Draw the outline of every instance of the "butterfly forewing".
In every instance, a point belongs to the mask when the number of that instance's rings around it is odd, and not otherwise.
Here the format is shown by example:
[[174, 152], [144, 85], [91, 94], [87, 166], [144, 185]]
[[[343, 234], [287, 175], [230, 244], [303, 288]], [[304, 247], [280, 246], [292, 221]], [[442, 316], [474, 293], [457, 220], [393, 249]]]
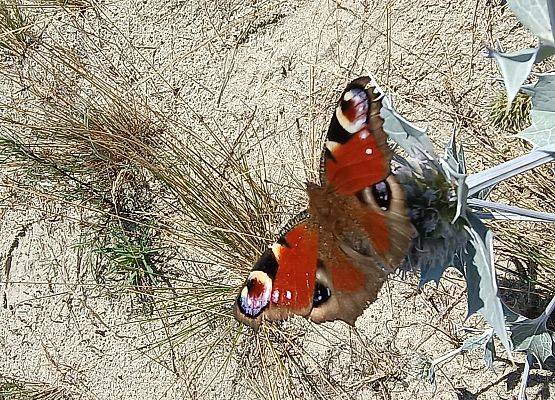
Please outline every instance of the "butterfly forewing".
[[366, 77], [357, 79], [349, 84], [343, 92], [334, 113], [328, 130], [323, 157], [323, 169], [321, 173], [321, 180], [339, 193], [347, 195], [352, 195], [370, 186], [386, 179], [390, 172], [390, 162], [392, 153], [386, 142], [386, 136], [382, 128], [384, 122], [380, 116], [381, 102], [378, 96], [370, 85], [370, 79]]
[[237, 319], [256, 328], [263, 318], [269, 320], [279, 320], [287, 318], [292, 314], [308, 316], [312, 308], [312, 302], [315, 290], [319, 237], [317, 229], [306, 219], [295, 224], [280, 237], [261, 257], [249, 275], [237, 299], [234, 312]]

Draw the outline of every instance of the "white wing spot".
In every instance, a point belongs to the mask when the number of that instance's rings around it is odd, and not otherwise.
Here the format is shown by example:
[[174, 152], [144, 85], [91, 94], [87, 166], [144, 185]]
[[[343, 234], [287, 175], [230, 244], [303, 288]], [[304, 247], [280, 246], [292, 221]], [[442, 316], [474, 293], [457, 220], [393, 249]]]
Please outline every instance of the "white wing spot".
[[326, 142], [326, 147], [329, 151], [333, 153], [336, 148], [340, 146], [340, 144], [336, 142], [329, 140], [327, 141]]
[[371, 155], [373, 152], [374, 151], [370, 148], [367, 148], [365, 151], [365, 152], [367, 155]]
[[344, 101], [350, 101], [354, 96], [354, 92], [351, 90], [347, 91], [343, 97]]
[[282, 247], [279, 243], [274, 243], [271, 245], [271, 249], [276, 259], [279, 260]]

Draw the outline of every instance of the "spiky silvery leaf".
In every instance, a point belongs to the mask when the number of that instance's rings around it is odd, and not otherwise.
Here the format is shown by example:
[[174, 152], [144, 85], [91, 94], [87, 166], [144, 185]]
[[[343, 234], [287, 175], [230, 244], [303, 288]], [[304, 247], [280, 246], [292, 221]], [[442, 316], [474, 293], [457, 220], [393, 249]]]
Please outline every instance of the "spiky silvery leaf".
[[542, 44], [553, 47], [555, 47], [555, 42], [553, 29], [554, 19], [552, 7], [550, 7], [549, 0], [508, 0], [507, 2], [512, 10], [517, 16], [523, 25], [527, 27], [534, 35], [538, 36]]
[[531, 49], [525, 49], [510, 53], [506, 53], [493, 49], [489, 49], [488, 56], [494, 58], [498, 63], [505, 85], [507, 93], [507, 103], [510, 105], [517, 94], [520, 88], [530, 73], [538, 52], [538, 48]]
[[539, 37], [540, 41], [539, 47], [531, 49], [525, 49], [511, 53], [506, 53], [496, 50], [489, 50], [488, 55], [496, 60], [501, 71], [507, 92], [507, 98], [508, 104], [511, 104], [518, 91], [530, 73], [533, 64], [541, 61], [545, 58], [555, 53], [555, 42], [553, 28], [555, 24], [555, 5], [549, 0], [508, 0], [509, 5], [523, 24], [530, 29], [532, 33]]
[[386, 95], [382, 101], [382, 106], [380, 114], [384, 121], [383, 129], [387, 133], [389, 137], [411, 156], [414, 157], [424, 154], [431, 156], [434, 154], [432, 141], [428, 138], [425, 130], [418, 127], [408, 121], [399, 114], [395, 110], [390, 99]]
[[[472, 199], [468, 199], [468, 204], [471, 208], [481, 210], [480, 218], [483, 219], [511, 220], [516, 221], [523, 221], [546, 222], [555, 223], [555, 214], [553, 213], [541, 212], [495, 202], [479, 199], [470, 198]], [[491, 210], [489, 213], [483, 211], [486, 209]]]
[[550, 152], [555, 152], [555, 101], [553, 100], [555, 95], [555, 74], [540, 74], [537, 84], [527, 86], [526, 91], [531, 94], [532, 108], [531, 115], [531, 126], [522, 131], [518, 136], [531, 142], [535, 147], [535, 149]]
[[454, 132], [451, 138], [445, 148], [445, 156], [440, 162], [444, 174], [450, 182], [454, 183], [456, 190], [456, 212], [452, 222], [453, 224], [460, 216], [464, 217], [466, 213], [467, 205], [466, 203], [468, 195], [468, 187], [466, 183], [466, 168], [464, 158], [464, 153], [462, 148], [458, 149], [456, 142], [455, 135]]
[[468, 307], [468, 314], [469, 316], [477, 312], [483, 316], [497, 334], [510, 357], [511, 357], [511, 346], [505, 325], [505, 318], [503, 312], [503, 306], [497, 294], [497, 285], [493, 259], [493, 239], [491, 231], [481, 222], [479, 218], [470, 213], [466, 216], [469, 224], [466, 228], [470, 238], [466, 251], [464, 263], [467, 285]]
[[531, 125], [519, 134], [518, 136], [529, 141], [535, 145], [538, 149], [549, 152], [555, 152], [555, 112], [537, 111], [533, 109], [531, 112]]
[[493, 338], [493, 335], [491, 335], [488, 341], [485, 343], [484, 348], [484, 354], [483, 358], [486, 368], [491, 369], [496, 355], [495, 350], [495, 346]]
[[526, 400], [526, 396], [525, 392], [527, 385], [530, 369], [530, 367], [533, 362], [533, 358], [531, 355], [527, 355], [525, 362], [524, 368], [521, 377], [521, 382], [519, 391], [518, 400]]
[[516, 175], [537, 167], [551, 161], [555, 160], [555, 153], [549, 153], [541, 151], [534, 151], [518, 157], [467, 177], [466, 182], [468, 186], [468, 193], [469, 197], [473, 197], [484, 190], [493, 186]]
[[371, 73], [367, 73], [371, 80], [370, 84], [374, 87], [382, 101], [382, 106], [380, 114], [384, 121], [383, 129], [391, 139], [412, 157], [420, 157], [424, 155], [427, 158], [434, 158], [434, 153], [433, 144], [426, 134], [426, 130], [418, 127], [407, 120], [396, 111], [394, 107], [391, 99], [379, 85]]
[[[554, 357], [554, 349], [553, 332], [547, 329], [547, 321], [551, 314], [555, 308], [555, 296], [541, 315], [537, 318], [533, 319], [529, 319], [521, 316], [508, 324], [511, 333], [511, 337], [515, 351], [524, 351], [528, 354], [533, 355], [541, 365], [550, 357]], [[516, 314], [506, 306], [504, 306], [507, 316], [513, 319]]]
[[425, 373], [421, 373], [421, 376], [426, 378], [431, 383], [435, 384], [435, 372], [437, 367], [442, 364], [451, 360], [458, 355], [481, 347], [487, 347], [489, 342], [492, 341], [493, 335], [494, 334], [493, 329], [487, 329], [481, 334], [472, 336], [463, 342], [462, 346], [447, 353], [433, 360], [429, 361], [426, 358], [426, 363], [422, 363], [421, 369], [425, 368]]

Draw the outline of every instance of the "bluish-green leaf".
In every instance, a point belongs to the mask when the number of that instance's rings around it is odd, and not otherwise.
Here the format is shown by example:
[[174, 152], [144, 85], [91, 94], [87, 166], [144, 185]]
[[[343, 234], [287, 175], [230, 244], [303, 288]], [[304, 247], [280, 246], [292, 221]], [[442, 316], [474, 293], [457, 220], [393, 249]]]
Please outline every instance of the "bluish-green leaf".
[[466, 167], [464, 153], [462, 146], [458, 147], [454, 131], [449, 140], [445, 146], [445, 153], [444, 158], [447, 163], [451, 168], [453, 170], [461, 174], [466, 174]]
[[488, 55], [495, 58], [501, 71], [507, 92], [508, 104], [510, 104], [518, 92], [523, 83], [530, 73], [533, 64], [539, 62], [555, 53], [555, 39], [554, 35], [555, 17], [555, 5], [552, 0], [508, 0], [509, 5], [523, 24], [535, 35], [540, 39], [540, 43], [537, 48], [529, 49], [525, 49], [512, 53], [505, 53], [491, 49]]
[[488, 341], [492, 339], [493, 335], [493, 330], [488, 328], [483, 334], [470, 337], [464, 341], [461, 347], [461, 351], [470, 351], [486, 345]]
[[526, 85], [523, 90], [531, 96], [532, 108], [537, 111], [546, 111], [555, 112], [555, 73], [549, 73], [545, 74], [534, 74], [538, 77], [538, 81], [533, 85]]
[[547, 329], [547, 321], [551, 314], [555, 308], [555, 296], [540, 316], [534, 319], [529, 319], [518, 314], [513, 311], [508, 307], [504, 305], [504, 310], [508, 326], [511, 332], [511, 337], [515, 351], [525, 351], [526, 353], [535, 357], [541, 365], [550, 357], [554, 356], [554, 345], [553, 332]]
[[548, 111], [537, 111], [532, 108], [531, 115], [531, 125], [517, 135], [519, 137], [529, 141], [534, 145], [536, 149], [542, 150], [548, 152], [555, 152], [555, 113]]
[[547, 3], [551, 0], [507, 0], [510, 7], [517, 16], [523, 25], [527, 27], [533, 34], [539, 37], [542, 43], [555, 47], [555, 43], [554, 34], [552, 26], [555, 24], [552, 7]]
[[440, 165], [445, 175], [451, 182], [455, 183], [456, 191], [456, 212], [452, 222], [453, 224], [460, 217], [465, 217], [467, 207], [466, 203], [468, 196], [468, 187], [466, 183], [466, 168], [463, 148], [458, 148], [456, 141], [455, 134], [454, 132], [445, 147], [445, 153], [444, 158], [440, 161]]
[[538, 82], [534, 85], [527, 85], [524, 90], [531, 95], [532, 106], [531, 117], [531, 125], [520, 133], [518, 136], [531, 142], [537, 149], [555, 153], [555, 74], [551, 73], [549, 74], [538, 74]]
[[491, 231], [472, 213], [468, 213], [467, 218], [469, 225], [467, 228], [470, 238], [467, 248], [465, 264], [465, 277], [467, 282], [468, 310], [469, 316], [477, 312], [481, 314], [492, 327], [506, 349], [511, 358], [511, 345], [509, 340], [505, 323], [505, 318], [502, 304], [497, 294], [497, 286], [496, 277], [493, 260], [493, 239]]
[[434, 155], [433, 145], [427, 135], [425, 130], [418, 127], [408, 121], [396, 112], [392, 105], [391, 101], [388, 97], [384, 97], [382, 101], [382, 106], [380, 114], [384, 121], [383, 129], [387, 133], [389, 137], [411, 156], [420, 156], [423, 154]]
[[459, 348], [452, 350], [433, 360], [425, 366], [427, 369], [427, 378], [429, 382], [434, 383], [435, 381], [435, 372], [438, 366], [453, 359], [453, 358], [462, 353], [467, 352], [482, 347], [486, 348], [493, 337], [493, 329], [487, 329], [482, 334], [473, 336], [465, 340]]
[[495, 346], [493, 338], [493, 336], [492, 335], [486, 343], [485, 342], [484, 350], [484, 354], [483, 358], [486, 368], [491, 369], [493, 366], [493, 362], [496, 356], [495, 350]]
[[441, 164], [444, 172], [447, 176], [451, 182], [455, 183], [456, 191], [456, 212], [453, 218], [452, 223], [454, 223], [460, 217], [465, 217], [467, 208], [468, 188], [466, 182], [467, 174], [459, 173], [455, 170], [447, 163], [445, 162]]
[[555, 160], [555, 153], [549, 153], [541, 151], [534, 151], [518, 157], [467, 177], [466, 182], [469, 188], [469, 196], [473, 196], [488, 188], [513, 176], [522, 173], [551, 161]]
[[553, 356], [553, 340], [550, 332], [545, 327], [545, 325], [540, 324], [535, 320], [527, 320], [514, 324], [511, 328], [512, 333], [511, 338], [513, 342], [515, 351], [525, 351], [531, 354], [542, 364], [546, 361], [548, 357]]
[[514, 311], [503, 302], [502, 303], [503, 313], [504, 313], [506, 324], [509, 328], [512, 324], [526, 320], [527, 318], [519, 314]]
[[526, 358], [524, 367], [523, 372], [521, 376], [521, 382], [519, 390], [518, 400], [526, 400], [526, 396], [525, 391], [527, 387], [527, 383], [528, 381], [531, 364], [533, 363], [533, 359], [531, 355], [528, 354]]
[[489, 51], [489, 56], [494, 58], [497, 62], [504, 80], [507, 96], [507, 101], [510, 105], [531, 71], [533, 65], [536, 60], [536, 56], [538, 52], [539, 48], [534, 48], [532, 49], [525, 49], [512, 53], [504, 53], [491, 49]]
[[504, 220], [525, 221], [546, 222], [555, 223], [555, 213], [541, 212], [495, 202], [479, 199], [470, 198], [467, 202], [469, 206], [475, 209], [485, 210], [487, 209], [492, 211], [489, 213], [481, 214], [482, 219], [487, 218], [491, 219]]
[[552, 56], [555, 55], [555, 48], [550, 45], [543, 45], [541, 43], [538, 52], [536, 56], [536, 63], [539, 63]]

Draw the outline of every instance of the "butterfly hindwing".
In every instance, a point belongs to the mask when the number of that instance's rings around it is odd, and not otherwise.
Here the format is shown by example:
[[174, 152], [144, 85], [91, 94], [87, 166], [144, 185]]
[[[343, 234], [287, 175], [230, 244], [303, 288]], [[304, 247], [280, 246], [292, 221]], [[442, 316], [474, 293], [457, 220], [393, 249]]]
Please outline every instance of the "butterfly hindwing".
[[261, 256], [250, 273], [238, 296], [233, 312], [238, 320], [255, 328], [259, 326], [263, 319], [271, 321], [285, 319], [294, 314], [307, 317], [318, 323], [340, 319], [352, 325], [369, 303], [374, 300], [385, 279], [386, 275], [377, 262], [365, 258], [363, 263], [357, 263], [357, 257], [352, 258], [352, 250], [347, 246], [340, 245], [328, 231], [320, 232], [313, 217], [294, 224], [267, 250]]
[[313, 321], [319, 323], [327, 321], [340, 320], [353, 325], [370, 302], [374, 301], [385, 279], [386, 275], [374, 261], [369, 263], [366, 259], [364, 264], [358, 263], [348, 255], [339, 243], [335, 242], [328, 249], [327, 254], [322, 254], [316, 276], [317, 285], [326, 290], [327, 296], [326, 300], [313, 307], [309, 317]]

